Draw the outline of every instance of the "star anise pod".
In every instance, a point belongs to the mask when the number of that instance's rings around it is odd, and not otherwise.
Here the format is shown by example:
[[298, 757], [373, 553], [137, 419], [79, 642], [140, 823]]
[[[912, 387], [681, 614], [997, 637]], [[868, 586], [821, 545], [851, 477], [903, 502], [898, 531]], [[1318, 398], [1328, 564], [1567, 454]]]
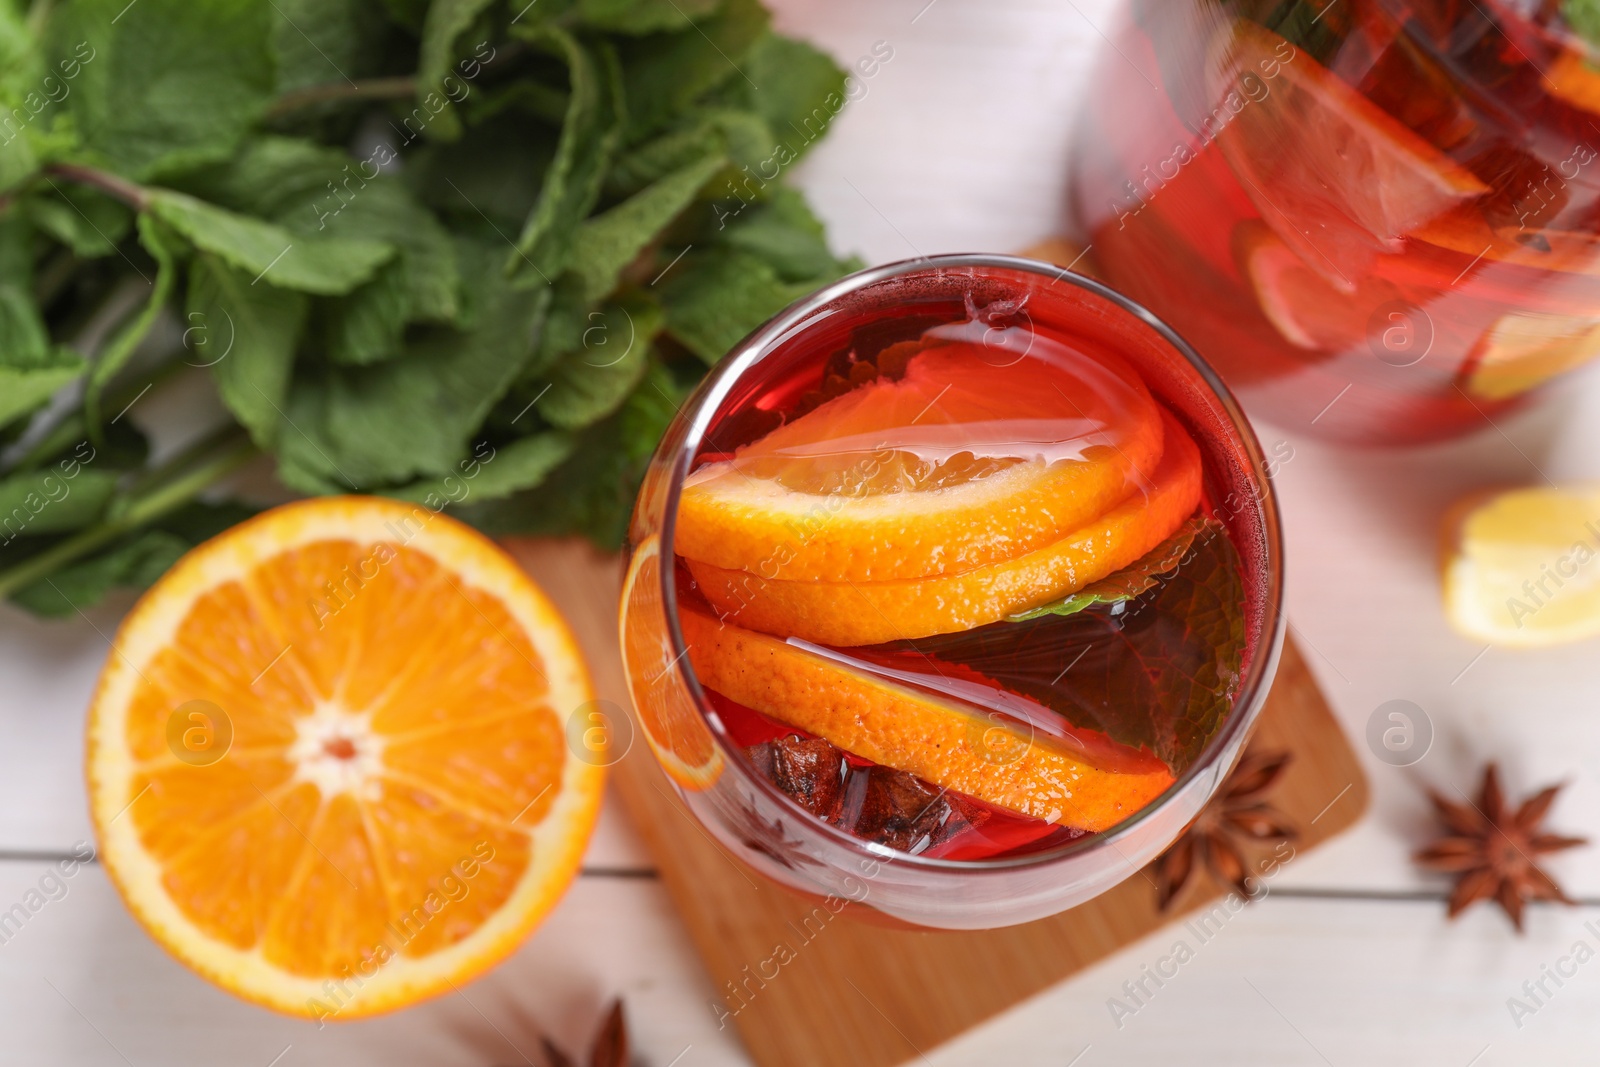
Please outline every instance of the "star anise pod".
[[1298, 835], [1286, 817], [1262, 799], [1280, 781], [1293, 753], [1249, 750], [1185, 833], [1151, 865], [1157, 884], [1158, 908], [1167, 910], [1188, 883], [1197, 867], [1203, 866], [1216, 881], [1233, 886], [1246, 900], [1254, 896], [1250, 883], [1252, 876], [1244, 855], [1251, 845], [1286, 843]]
[[1454, 875], [1458, 879], [1448, 901], [1448, 917], [1452, 919], [1478, 900], [1493, 899], [1507, 913], [1516, 929], [1521, 933], [1524, 904], [1533, 899], [1573, 904], [1558, 884], [1535, 863], [1535, 856], [1587, 844], [1587, 839], [1538, 832], [1562, 785], [1549, 786], [1514, 808], [1504, 798], [1495, 763], [1487, 764], [1477, 802], [1456, 803], [1429, 789], [1428, 795], [1448, 835], [1414, 854], [1414, 861], [1427, 869]]
[[[613, 1001], [605, 1021], [596, 1035], [591, 1047], [588, 1061], [589, 1067], [627, 1067], [630, 1062], [629, 1042], [622, 1002], [619, 998]], [[547, 1038], [542, 1038], [543, 1050], [550, 1067], [576, 1067], [576, 1062]]]

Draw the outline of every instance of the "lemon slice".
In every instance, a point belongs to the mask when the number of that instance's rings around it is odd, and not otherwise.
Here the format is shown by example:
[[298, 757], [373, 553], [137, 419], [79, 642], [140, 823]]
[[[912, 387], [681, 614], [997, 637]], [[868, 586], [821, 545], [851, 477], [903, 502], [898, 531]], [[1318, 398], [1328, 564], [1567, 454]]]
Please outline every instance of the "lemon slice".
[[1600, 486], [1580, 489], [1525, 488], [1466, 500], [1449, 515], [1444, 576], [1445, 609], [1452, 626], [1474, 640], [1511, 647], [1544, 647], [1600, 635]]

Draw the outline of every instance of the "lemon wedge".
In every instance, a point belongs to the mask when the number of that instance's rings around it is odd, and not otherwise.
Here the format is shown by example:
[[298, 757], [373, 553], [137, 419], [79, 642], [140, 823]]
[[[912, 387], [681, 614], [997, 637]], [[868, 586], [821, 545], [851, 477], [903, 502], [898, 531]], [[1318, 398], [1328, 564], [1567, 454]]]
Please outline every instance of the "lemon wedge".
[[1600, 635], [1600, 486], [1569, 489], [1526, 488], [1470, 498], [1455, 507], [1447, 519], [1443, 587], [1446, 614], [1454, 628], [1472, 639], [1509, 647], [1545, 647]]

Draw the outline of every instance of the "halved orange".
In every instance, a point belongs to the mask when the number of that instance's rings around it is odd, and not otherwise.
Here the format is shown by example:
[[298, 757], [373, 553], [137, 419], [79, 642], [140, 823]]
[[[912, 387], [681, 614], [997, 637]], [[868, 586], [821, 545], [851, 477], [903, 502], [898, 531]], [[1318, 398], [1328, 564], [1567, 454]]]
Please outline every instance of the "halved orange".
[[847, 663], [716, 619], [688, 607], [679, 614], [694, 671], [704, 685], [741, 704], [822, 737], [848, 752], [1022, 814], [1091, 831], [1107, 830], [1164, 792], [1174, 781], [1169, 769], [1154, 756], [1101, 739], [1096, 747], [1117, 752], [1097, 762], [1090, 747], [991, 717], [966, 704], [872, 671], [867, 665]]
[[1103, 512], [1143, 481], [1161, 453], [1158, 408], [1133, 369], [1112, 354], [1091, 355], [1044, 342], [1025, 355], [968, 343], [948, 343], [917, 353], [900, 380], [879, 379], [837, 397], [739, 450], [732, 459], [707, 465], [687, 479], [676, 519], [675, 550], [689, 560], [787, 581], [884, 581], [953, 573], [1019, 556], [1058, 539]]
[[1341, 289], [1351, 289], [1378, 253], [1401, 251], [1400, 238], [1452, 207], [1490, 191], [1483, 182], [1284, 38], [1243, 18], [1221, 29], [1210, 62], [1211, 98], [1222, 102], [1212, 123], [1224, 155], [1263, 218], [1310, 268]]
[[679, 786], [696, 791], [715, 783], [723, 768], [723, 759], [698, 709], [676, 675], [680, 657], [672, 653], [661, 588], [661, 566], [658, 535], [651, 534], [634, 550], [622, 591], [619, 629], [625, 672], [642, 732], [664, 770]]
[[345, 496], [290, 504], [249, 520], [192, 551], [147, 592], [121, 626], [88, 715], [87, 776], [101, 859], [133, 914], [168, 951], [205, 977], [241, 997], [289, 1013], [337, 1020], [372, 1015], [451, 990], [508, 955], [553, 906], [576, 873], [600, 803], [605, 771], [586, 749], [566, 743], [567, 718], [593, 698], [586, 668], [566, 624], [536, 586], [491, 541], [450, 518], [397, 501]]
[[1133, 563], [1169, 536], [1199, 506], [1202, 473], [1198, 448], [1177, 420], [1163, 410], [1164, 450], [1147, 491], [1137, 491], [1061, 539], [1021, 556], [952, 574], [917, 579], [839, 582], [772, 580], [752, 572], [718, 567], [691, 559], [686, 561], [702, 593], [723, 619], [751, 629], [838, 646], [864, 645], [955, 632], [994, 622], [1065, 595]]

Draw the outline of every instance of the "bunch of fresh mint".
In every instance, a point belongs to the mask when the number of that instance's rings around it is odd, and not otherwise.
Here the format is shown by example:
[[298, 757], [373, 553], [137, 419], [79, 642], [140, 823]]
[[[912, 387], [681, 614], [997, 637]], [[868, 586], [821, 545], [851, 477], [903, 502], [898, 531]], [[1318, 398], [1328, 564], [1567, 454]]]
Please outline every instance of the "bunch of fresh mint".
[[[302, 493], [376, 492], [443, 506], [493, 532], [583, 533], [608, 546], [619, 542], [644, 463], [690, 386], [741, 336], [796, 297], [846, 272], [801, 197], [781, 184], [783, 171], [820, 136], [843, 105], [844, 73], [811, 47], [775, 34], [758, 0], [32, 0], [0, 0], [0, 593], [41, 614], [68, 614], [117, 586], [149, 584], [189, 546], [251, 513], [247, 506], [210, 500], [213, 483], [256, 455], [268, 453], [283, 484]], [[188, 375], [210, 375], [233, 423], [156, 464], [136, 423]]]

